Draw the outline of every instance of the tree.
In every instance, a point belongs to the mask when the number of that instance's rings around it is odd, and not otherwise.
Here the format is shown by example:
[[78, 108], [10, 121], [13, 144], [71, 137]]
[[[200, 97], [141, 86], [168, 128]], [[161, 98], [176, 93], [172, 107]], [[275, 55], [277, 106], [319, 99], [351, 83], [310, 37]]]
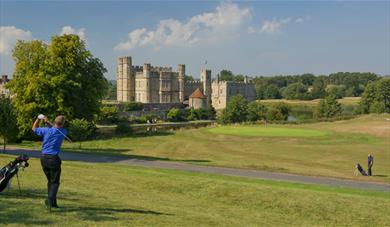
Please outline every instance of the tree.
[[299, 83], [293, 83], [287, 86], [282, 92], [283, 98], [288, 99], [294, 99], [305, 100], [310, 99], [310, 95], [308, 93], [308, 87], [302, 83], [298, 82]]
[[317, 111], [316, 116], [319, 118], [331, 118], [340, 115], [342, 112], [342, 108], [341, 104], [337, 101], [337, 97], [334, 95], [329, 95], [324, 98], [326, 99], [321, 100], [317, 108]]
[[229, 70], [224, 70], [226, 69], [222, 70], [221, 71], [218, 76], [219, 76], [219, 80], [222, 81], [233, 81], [234, 79], [234, 74]]
[[16, 121], [16, 114], [14, 111], [12, 103], [10, 98], [3, 95], [0, 95], [0, 136], [3, 140], [3, 150], [5, 151], [6, 147], [6, 143], [14, 141], [17, 137], [18, 129]]
[[374, 82], [371, 83], [367, 85], [361, 99], [360, 104], [360, 108], [362, 113], [384, 113], [382, 112], [390, 113], [390, 78], [382, 78], [381, 80]]
[[325, 87], [326, 87], [325, 82], [325, 78], [323, 77], [319, 77], [314, 80], [310, 93], [311, 93], [311, 98], [313, 99], [324, 98], [326, 94]]
[[115, 80], [112, 80], [108, 82], [108, 88], [107, 93], [105, 99], [110, 100], [116, 100], [117, 98], [117, 84]]
[[185, 80], [188, 81], [194, 81], [194, 80], [193, 76], [189, 75], [185, 75]]
[[326, 88], [326, 90], [327, 96], [332, 95], [330, 96], [334, 96], [338, 99], [345, 97], [345, 91], [346, 89], [344, 85], [328, 85]]
[[250, 121], [255, 121], [262, 120], [266, 119], [267, 109], [267, 107], [263, 104], [259, 102], [255, 101], [253, 101], [248, 104], [248, 111], [247, 119]]
[[53, 36], [50, 44], [46, 44], [42, 41], [18, 41], [13, 51], [13, 57], [16, 63], [13, 79], [9, 84], [10, 91], [14, 96], [14, 103], [17, 114], [17, 122], [20, 127], [21, 135], [26, 136], [31, 135], [31, 126], [33, 118], [40, 113], [46, 114], [49, 118], [53, 118], [59, 114], [65, 115], [68, 119], [83, 118], [88, 120], [92, 120], [95, 114], [99, 112], [101, 101], [107, 93], [107, 81], [104, 76], [106, 70], [100, 60], [96, 58], [86, 49], [85, 44], [77, 35], [64, 35], [60, 36]]
[[243, 96], [241, 95], [235, 95], [230, 98], [226, 106], [226, 107], [222, 112], [222, 114], [218, 117], [220, 117], [219, 121], [224, 124], [231, 123], [236, 123], [245, 121], [247, 117], [247, 104]]

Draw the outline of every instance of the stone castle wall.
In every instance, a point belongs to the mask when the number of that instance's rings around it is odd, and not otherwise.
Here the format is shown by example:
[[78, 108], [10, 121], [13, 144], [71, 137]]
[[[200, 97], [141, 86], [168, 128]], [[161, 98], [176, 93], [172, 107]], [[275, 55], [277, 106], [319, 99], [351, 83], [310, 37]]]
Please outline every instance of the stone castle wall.
[[185, 64], [179, 64], [177, 72], [173, 71], [172, 67], [157, 67], [147, 63], [142, 66], [132, 66], [132, 57], [118, 57], [117, 74], [117, 102], [130, 102], [135, 101], [145, 103], [150, 103], [154, 104], [159, 103], [163, 104], [182, 103], [186, 100], [188, 100], [190, 95], [199, 87], [207, 99], [206, 104], [208, 109], [211, 104], [214, 108], [219, 109], [225, 108], [230, 97], [237, 94], [242, 94], [247, 101], [253, 101], [256, 97], [254, 84], [250, 83], [246, 77], [244, 82], [226, 82], [217, 80], [212, 82], [210, 70], [202, 69], [200, 75], [200, 80], [190, 81], [185, 81]]

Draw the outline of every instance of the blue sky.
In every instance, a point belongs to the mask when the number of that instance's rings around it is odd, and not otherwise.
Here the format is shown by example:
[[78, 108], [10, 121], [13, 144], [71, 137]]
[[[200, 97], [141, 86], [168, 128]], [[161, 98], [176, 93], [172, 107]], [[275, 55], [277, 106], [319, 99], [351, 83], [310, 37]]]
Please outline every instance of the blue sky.
[[313, 73], [317, 75], [343, 71], [369, 71], [383, 75], [390, 74], [390, 1], [367, 2], [357, 1], [293, 1], [199, 1], [148, 1], [144, 2], [128, 1], [0, 1], [0, 73], [12, 75], [14, 65], [11, 55], [12, 47], [17, 39], [37, 39], [49, 41], [51, 36], [66, 33], [75, 33], [87, 41], [87, 48], [97, 57], [101, 59], [108, 71], [107, 78], [114, 79], [116, 74], [115, 67], [117, 56], [132, 55], [134, 65], [150, 61], [152, 65], [171, 66], [175, 68], [180, 63], [186, 64], [187, 73], [197, 77], [207, 59], [207, 68], [212, 69], [214, 75], [223, 68], [251, 76], [262, 75]]

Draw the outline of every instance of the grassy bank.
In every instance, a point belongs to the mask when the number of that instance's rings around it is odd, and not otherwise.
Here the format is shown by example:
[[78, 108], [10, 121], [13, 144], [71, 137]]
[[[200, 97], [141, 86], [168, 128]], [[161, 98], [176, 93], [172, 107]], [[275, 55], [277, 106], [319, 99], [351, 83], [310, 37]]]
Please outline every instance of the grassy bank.
[[[42, 207], [45, 196], [45, 180], [38, 161], [34, 159], [31, 164], [20, 176], [22, 187], [22, 195], [18, 194], [15, 180], [14, 187], [9, 193], [0, 193], [0, 222], [2, 226], [46, 225], [57, 226], [209, 226], [251, 226], [258, 225], [283, 226], [287, 225], [326, 226], [332, 225], [373, 226], [390, 226], [389, 203], [389, 193], [373, 192], [328, 187], [254, 180], [234, 177], [222, 177], [213, 175], [186, 173], [178, 171], [160, 170], [101, 164], [86, 164], [74, 162], [64, 162], [61, 188], [59, 194], [59, 202], [63, 208], [50, 214]], [[0, 155], [0, 164], [4, 165], [11, 160], [10, 156]]]
[[[177, 161], [188, 162], [196, 164], [278, 171], [302, 174], [335, 177], [369, 181], [390, 182], [390, 143], [389, 139], [390, 133], [390, 121], [385, 121], [390, 115], [368, 115], [356, 119], [340, 121], [298, 125], [268, 125], [266, 129], [264, 125], [250, 126], [234, 126], [234, 130], [227, 133], [227, 127], [194, 129], [118, 138], [83, 142], [81, 151], [78, 143], [71, 144], [65, 143], [64, 147], [69, 150], [85, 152], [117, 155], [154, 160]], [[368, 153], [374, 154], [375, 162], [373, 171], [374, 177], [354, 176], [354, 165], [359, 162], [365, 167]], [[264, 133], [276, 133], [272, 128], [277, 128], [280, 134], [293, 131], [301, 133], [314, 131], [320, 135], [314, 136], [300, 136], [294, 135], [270, 136]], [[248, 127], [253, 127], [256, 132], [260, 130], [263, 134], [253, 134], [249, 136], [245, 135]], [[39, 149], [40, 143], [30, 143], [26, 146]]]

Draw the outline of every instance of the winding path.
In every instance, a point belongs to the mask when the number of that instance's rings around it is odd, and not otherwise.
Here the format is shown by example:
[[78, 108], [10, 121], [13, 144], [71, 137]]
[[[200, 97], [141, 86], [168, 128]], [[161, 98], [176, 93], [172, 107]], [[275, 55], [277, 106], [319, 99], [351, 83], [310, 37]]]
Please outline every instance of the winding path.
[[[69, 152], [66, 151], [61, 153], [62, 160], [69, 161], [76, 161], [94, 163], [107, 163], [154, 168], [179, 170], [184, 171], [206, 173], [233, 176], [245, 177], [259, 179], [264, 179], [309, 184], [313, 184], [361, 189], [381, 191], [390, 192], [390, 184], [339, 179], [326, 177], [308, 176], [294, 174], [271, 172], [256, 170], [241, 169], [221, 167], [205, 166], [170, 161], [150, 160], [131, 158], [124, 156], [110, 156], [104, 155]], [[26, 154], [32, 157], [39, 157], [41, 153], [31, 150], [7, 150], [5, 154], [15, 155]]]

